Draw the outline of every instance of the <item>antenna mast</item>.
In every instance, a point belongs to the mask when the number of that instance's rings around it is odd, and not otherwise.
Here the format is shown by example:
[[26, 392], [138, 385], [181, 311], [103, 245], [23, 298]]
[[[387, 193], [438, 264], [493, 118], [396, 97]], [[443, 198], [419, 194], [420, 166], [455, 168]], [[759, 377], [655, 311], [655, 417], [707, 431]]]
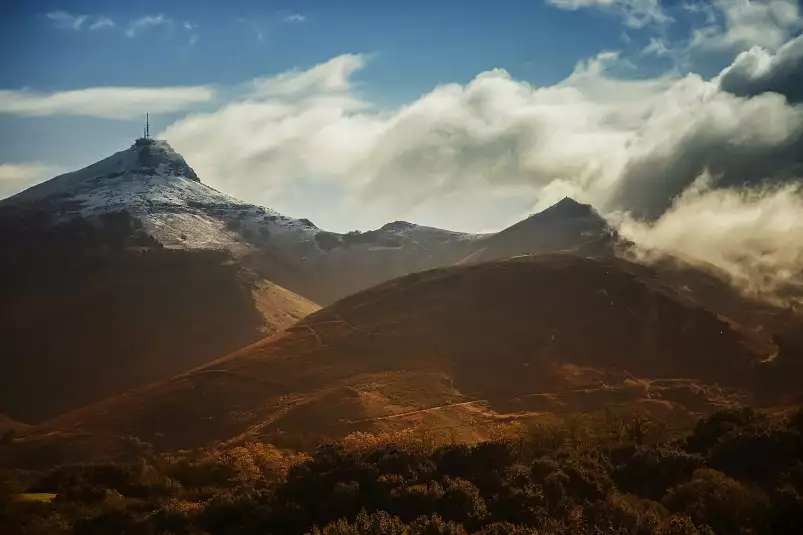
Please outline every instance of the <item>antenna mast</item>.
[[149, 115], [150, 114], [146, 113], [146, 126], [145, 137], [147, 140], [150, 136], [149, 135]]

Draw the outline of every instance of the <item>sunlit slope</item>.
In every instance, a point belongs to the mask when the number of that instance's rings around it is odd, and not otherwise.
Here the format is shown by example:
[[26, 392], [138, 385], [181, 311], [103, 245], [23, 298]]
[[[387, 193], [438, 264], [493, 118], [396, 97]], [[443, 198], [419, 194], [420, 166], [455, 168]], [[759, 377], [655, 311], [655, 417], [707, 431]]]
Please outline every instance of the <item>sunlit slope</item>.
[[542, 255], [484, 264], [440, 269], [402, 277], [347, 298], [305, 318], [300, 324], [219, 360], [149, 388], [92, 405], [47, 423], [39, 431], [57, 430], [66, 436], [89, 433], [96, 442], [112, 436], [131, 435], [160, 447], [190, 447], [251, 436], [291, 444], [361, 429], [374, 429], [426, 420], [436, 413], [470, 436], [472, 427], [516, 408], [516, 404], [540, 393], [569, 392], [592, 383], [600, 391], [628, 380], [684, 379], [742, 386], [750, 382], [751, 369], [767, 356], [749, 344], [738, 326], [700, 307], [664, 286], [650, 269], [620, 260], [583, 258], [570, 255]]

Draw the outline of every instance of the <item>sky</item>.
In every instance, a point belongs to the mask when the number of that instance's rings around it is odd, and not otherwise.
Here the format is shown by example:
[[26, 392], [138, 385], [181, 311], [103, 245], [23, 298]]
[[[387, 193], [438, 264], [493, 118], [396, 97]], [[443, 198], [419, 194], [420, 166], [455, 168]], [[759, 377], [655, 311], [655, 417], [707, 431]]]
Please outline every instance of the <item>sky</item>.
[[502, 0], [385, 2], [364, 0], [236, 0], [26, 1], [0, 6], [0, 43], [5, 51], [0, 72], [0, 198], [36, 183], [89, 164], [128, 147], [142, 131], [144, 113], [150, 113], [152, 130], [182, 154], [204, 182], [225, 193], [337, 231], [376, 228], [389, 221], [401, 220], [471, 232], [497, 231], [567, 196], [592, 204], [630, 238], [650, 249], [680, 253], [722, 267], [751, 286], [775, 288], [803, 283], [803, 7], [800, 0]]

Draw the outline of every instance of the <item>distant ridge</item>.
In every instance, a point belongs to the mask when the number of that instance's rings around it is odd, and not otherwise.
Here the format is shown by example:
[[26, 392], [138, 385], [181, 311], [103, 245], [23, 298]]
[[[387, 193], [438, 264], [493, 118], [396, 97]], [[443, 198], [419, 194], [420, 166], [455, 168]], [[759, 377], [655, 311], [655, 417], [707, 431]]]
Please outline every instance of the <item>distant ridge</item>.
[[573, 199], [566, 197], [554, 205], [488, 237], [478, 250], [465, 258], [461, 263], [472, 263], [490, 261], [534, 252], [545, 253], [564, 251], [587, 256], [610, 255], [618, 237], [603, 218], [589, 205], [579, 203]]

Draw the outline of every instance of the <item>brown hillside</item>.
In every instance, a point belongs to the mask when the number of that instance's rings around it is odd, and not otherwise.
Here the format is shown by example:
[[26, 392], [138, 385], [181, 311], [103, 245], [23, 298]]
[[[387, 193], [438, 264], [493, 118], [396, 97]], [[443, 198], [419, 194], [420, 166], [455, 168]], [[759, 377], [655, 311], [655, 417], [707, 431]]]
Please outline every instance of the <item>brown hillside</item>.
[[751, 372], [767, 355], [749, 344], [739, 327], [694, 304], [662, 285], [652, 270], [622, 260], [581, 258], [569, 255], [544, 255], [478, 265], [440, 269], [403, 277], [347, 298], [310, 316], [295, 326], [219, 360], [157, 385], [80, 409], [38, 427], [34, 433], [51, 432], [92, 443], [99, 453], [110, 447], [109, 436], [131, 435], [162, 448], [196, 447], [214, 441], [256, 436], [294, 446], [322, 436], [340, 436], [353, 430], [424, 425], [453, 429], [457, 440], [471, 440], [485, 422], [519, 416], [528, 411], [554, 410], [574, 404], [641, 403], [671, 411], [687, 397], [702, 410], [716, 397], [727, 398], [727, 391], [708, 392], [705, 387], [690, 389], [688, 380], [650, 385], [655, 380], [683, 378], [735, 387], [749, 386]]
[[0, 211], [0, 336], [0, 411], [15, 420], [33, 423], [98, 400], [186, 371], [288, 326], [319, 307], [297, 295], [265, 281], [243, 267], [228, 252], [172, 250], [162, 248], [138, 228], [139, 221], [124, 213], [109, 214], [97, 222], [74, 218], [65, 222], [53, 221], [48, 213], [26, 215]]
[[257, 279], [245, 272], [223, 252], [150, 251], [128, 254], [102, 269], [98, 268], [74, 280], [70, 287], [30, 290], [3, 301], [0, 310], [0, 337], [3, 341], [3, 373], [0, 379], [0, 408], [11, 417], [21, 421], [32, 422], [159, 380], [163, 380], [282, 329], [319, 307], [284, 289]]

